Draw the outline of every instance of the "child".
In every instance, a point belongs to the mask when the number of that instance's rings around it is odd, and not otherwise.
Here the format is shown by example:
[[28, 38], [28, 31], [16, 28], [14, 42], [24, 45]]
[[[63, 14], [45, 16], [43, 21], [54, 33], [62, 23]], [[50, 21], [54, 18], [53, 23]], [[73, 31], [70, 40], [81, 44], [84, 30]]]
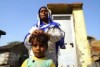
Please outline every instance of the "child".
[[48, 48], [48, 44], [49, 38], [50, 38], [48, 34], [45, 33], [41, 30], [35, 30], [31, 35], [29, 39], [30, 44], [31, 42], [31, 47], [34, 54], [34, 56], [33, 57], [29, 57], [29, 58], [25, 60], [21, 67], [55, 67], [54, 62], [53, 64], [53, 60], [49, 59], [48, 60], [45, 56], [45, 54]]

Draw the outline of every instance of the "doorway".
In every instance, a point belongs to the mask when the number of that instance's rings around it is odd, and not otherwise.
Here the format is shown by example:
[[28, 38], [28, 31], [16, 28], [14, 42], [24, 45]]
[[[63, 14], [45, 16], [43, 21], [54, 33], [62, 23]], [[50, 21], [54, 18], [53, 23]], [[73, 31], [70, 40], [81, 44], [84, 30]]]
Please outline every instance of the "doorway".
[[66, 47], [66, 49], [60, 49], [59, 47], [58, 61], [58, 67], [78, 67], [77, 64], [77, 56], [76, 51], [75, 38], [74, 27], [73, 16], [70, 14], [53, 14], [52, 17], [53, 21], [58, 23], [62, 26], [59, 27], [63, 30], [64, 34], [64, 44]]

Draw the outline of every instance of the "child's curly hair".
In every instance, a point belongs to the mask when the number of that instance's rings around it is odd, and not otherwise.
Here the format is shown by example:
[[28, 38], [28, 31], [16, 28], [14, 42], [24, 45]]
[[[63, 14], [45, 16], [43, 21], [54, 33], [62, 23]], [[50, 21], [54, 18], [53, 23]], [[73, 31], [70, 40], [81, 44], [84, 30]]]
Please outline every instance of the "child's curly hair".
[[29, 42], [32, 44], [33, 41], [35, 40], [41, 43], [42, 44], [44, 44], [48, 46], [48, 42], [50, 38], [50, 35], [41, 30], [37, 30], [33, 31], [34, 32], [30, 35]]

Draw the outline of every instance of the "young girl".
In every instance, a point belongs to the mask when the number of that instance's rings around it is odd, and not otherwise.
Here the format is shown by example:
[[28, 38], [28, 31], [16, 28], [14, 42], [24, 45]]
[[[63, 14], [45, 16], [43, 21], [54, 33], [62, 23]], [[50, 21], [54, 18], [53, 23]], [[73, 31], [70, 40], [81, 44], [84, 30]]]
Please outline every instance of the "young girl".
[[31, 35], [29, 39], [30, 44], [31, 42], [32, 51], [34, 54], [34, 56], [33, 57], [29, 57], [29, 58], [25, 60], [21, 67], [55, 67], [54, 62], [53, 64], [53, 60], [49, 59], [48, 60], [45, 56], [45, 54], [48, 48], [49, 35], [45, 33], [41, 30], [35, 30]]

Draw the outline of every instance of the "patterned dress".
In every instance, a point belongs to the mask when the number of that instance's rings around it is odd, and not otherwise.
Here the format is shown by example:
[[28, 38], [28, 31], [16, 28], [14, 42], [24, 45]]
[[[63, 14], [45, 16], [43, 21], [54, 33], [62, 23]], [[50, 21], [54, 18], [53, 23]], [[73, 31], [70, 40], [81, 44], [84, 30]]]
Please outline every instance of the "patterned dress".
[[53, 61], [53, 60], [45, 58], [46, 57], [42, 58], [31, 57], [27, 59], [26, 59], [21, 66], [22, 67], [55, 67], [55, 65]]

